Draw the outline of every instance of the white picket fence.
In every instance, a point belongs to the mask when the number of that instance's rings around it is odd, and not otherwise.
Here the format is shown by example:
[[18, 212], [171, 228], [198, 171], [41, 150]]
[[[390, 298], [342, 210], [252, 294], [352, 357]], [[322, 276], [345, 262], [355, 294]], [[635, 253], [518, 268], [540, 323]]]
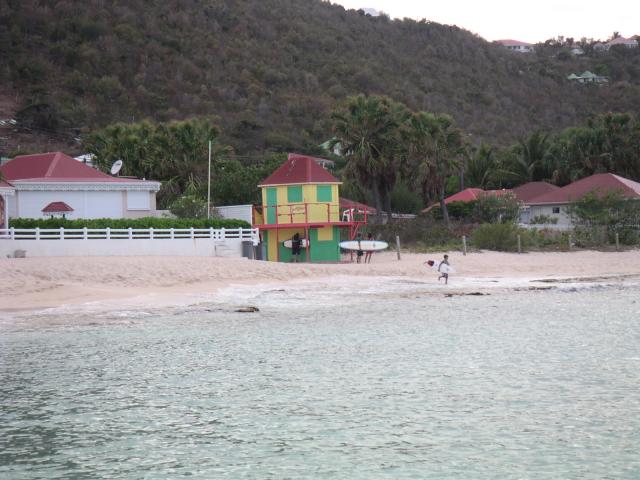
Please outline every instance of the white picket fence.
[[56, 229], [43, 229], [39, 228], [27, 229], [11, 228], [7, 229], [0, 229], [0, 239], [21, 240], [109, 240], [126, 239], [130, 240], [141, 239], [149, 240], [158, 239], [209, 239], [219, 241], [228, 239], [258, 241], [258, 229], [241, 228], [229, 229], [200, 228], [174, 229], [135, 228], [119, 229], [110, 228], [98, 229], [89, 228], [75, 229], [60, 228]]
[[90, 228], [72, 229], [26, 229], [10, 228], [0, 230], [0, 257], [15, 257], [19, 256], [38, 257], [79, 256], [197, 256], [236, 257], [247, 256], [253, 259], [255, 248], [259, 242], [259, 229], [242, 228], [224, 229], [202, 228], [173, 229], [135, 228], [117, 229], [113, 228], [95, 229]]

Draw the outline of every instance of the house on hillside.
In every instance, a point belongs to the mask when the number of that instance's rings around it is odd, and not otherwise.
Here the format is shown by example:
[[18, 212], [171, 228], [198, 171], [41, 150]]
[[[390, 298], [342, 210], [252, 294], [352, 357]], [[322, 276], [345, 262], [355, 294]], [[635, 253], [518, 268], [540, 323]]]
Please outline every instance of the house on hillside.
[[535, 51], [535, 46], [532, 44], [516, 40], [506, 39], [504, 40], [497, 40], [497, 42], [507, 49], [513, 51], [521, 53], [531, 53]]
[[84, 164], [61, 152], [52, 152], [39, 154], [19, 156], [0, 166], [0, 172], [5, 181], [0, 186], [4, 208], [5, 224], [7, 218], [17, 217], [30, 218], [45, 218], [53, 213], [63, 214], [68, 218], [134, 218], [146, 216], [154, 216], [156, 212], [156, 194], [160, 188], [160, 182], [124, 177], [116, 177], [108, 175]]
[[638, 41], [634, 38], [629, 38], [619, 37], [610, 41], [605, 44], [605, 50], [609, 50], [611, 47], [620, 45], [628, 48], [638, 48]]
[[608, 84], [609, 80], [607, 77], [603, 76], [597, 75], [589, 71], [586, 71], [581, 74], [577, 75], [573, 73], [568, 76], [567, 78], [569, 81], [581, 84]]
[[545, 216], [557, 219], [558, 227], [571, 227], [572, 222], [569, 210], [571, 203], [578, 200], [591, 192], [603, 193], [619, 191], [626, 197], [632, 199], [640, 199], [640, 183], [609, 173], [603, 173], [584, 178], [561, 188], [554, 189], [539, 196], [529, 199], [526, 204], [530, 211], [530, 218]]

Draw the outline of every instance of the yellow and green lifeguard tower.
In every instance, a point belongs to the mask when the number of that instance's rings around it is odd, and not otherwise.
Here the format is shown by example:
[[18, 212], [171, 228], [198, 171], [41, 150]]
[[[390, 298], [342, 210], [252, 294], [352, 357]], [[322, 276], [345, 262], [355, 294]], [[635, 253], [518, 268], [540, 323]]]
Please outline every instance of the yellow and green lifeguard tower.
[[357, 224], [351, 219], [342, 222], [340, 217], [339, 188], [341, 182], [332, 175], [319, 164], [322, 159], [296, 154], [289, 154], [286, 162], [259, 184], [262, 192], [262, 208], [258, 207], [254, 213], [254, 226], [260, 229], [262, 240], [266, 244], [267, 260], [287, 262], [292, 260], [292, 249], [285, 246], [285, 242], [292, 239], [297, 232], [301, 238], [308, 240], [302, 248], [300, 261], [315, 262], [336, 262], [340, 260], [340, 228], [354, 228]]

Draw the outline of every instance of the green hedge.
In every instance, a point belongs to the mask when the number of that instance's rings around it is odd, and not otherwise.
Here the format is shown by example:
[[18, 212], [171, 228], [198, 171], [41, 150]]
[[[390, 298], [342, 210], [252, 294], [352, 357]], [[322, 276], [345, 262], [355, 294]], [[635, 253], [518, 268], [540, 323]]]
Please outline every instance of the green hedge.
[[128, 228], [154, 228], [158, 229], [181, 228], [208, 228], [212, 227], [216, 229], [225, 228], [252, 228], [249, 224], [243, 220], [229, 219], [194, 219], [145, 217], [134, 219], [112, 219], [108, 218], [92, 219], [78, 219], [74, 220], [59, 218], [41, 219], [19, 218], [10, 219], [9, 226], [16, 228], [38, 228], [49, 229], [62, 227], [68, 229], [90, 228], [94, 229], [111, 228], [117, 229]]

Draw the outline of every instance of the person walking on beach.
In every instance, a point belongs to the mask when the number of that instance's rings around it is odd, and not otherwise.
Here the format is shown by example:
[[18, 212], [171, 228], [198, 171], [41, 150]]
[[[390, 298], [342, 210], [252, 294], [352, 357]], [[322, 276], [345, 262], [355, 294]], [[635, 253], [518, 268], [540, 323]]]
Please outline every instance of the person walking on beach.
[[[364, 263], [370, 263], [373, 252], [373, 250], [367, 250], [364, 257]], [[372, 233], [369, 233], [367, 237], [367, 241], [374, 241]]]
[[438, 266], [438, 272], [440, 272], [440, 276], [438, 278], [438, 282], [442, 278], [446, 279], [445, 280], [445, 284], [448, 284], [448, 269], [449, 263], [447, 254], [445, 254], [443, 259]]
[[357, 258], [357, 263], [360, 264], [361, 262], [362, 257], [364, 253], [361, 247], [362, 235], [361, 233], [358, 233], [357, 238], [356, 238], [358, 243]]
[[301, 245], [302, 241], [301, 241], [299, 233], [295, 233], [292, 239], [292, 261], [296, 263], [300, 262], [299, 261], [299, 257], [301, 248]]

